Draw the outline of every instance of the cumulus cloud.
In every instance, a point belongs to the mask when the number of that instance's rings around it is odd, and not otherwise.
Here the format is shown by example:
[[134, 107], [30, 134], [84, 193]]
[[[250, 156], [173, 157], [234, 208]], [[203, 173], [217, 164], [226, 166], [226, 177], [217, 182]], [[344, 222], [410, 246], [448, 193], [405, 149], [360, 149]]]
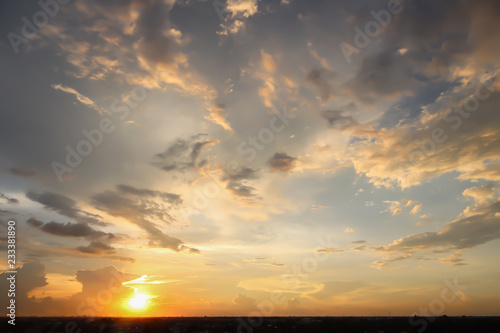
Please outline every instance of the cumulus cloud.
[[257, 303], [255, 299], [249, 297], [244, 294], [239, 294], [238, 297], [233, 300], [233, 304], [234, 304], [240, 308], [247, 309], [255, 309]]
[[[81, 291], [75, 293], [68, 298], [58, 299], [47, 297], [42, 298], [28, 295], [35, 289], [50, 286], [50, 278], [47, 278], [44, 265], [37, 261], [30, 261], [17, 268], [16, 291], [16, 309], [18, 315], [27, 315], [66, 316], [73, 315], [94, 317], [103, 312], [118, 315], [123, 310], [115, 305], [131, 297], [134, 293], [133, 287], [124, 286], [125, 282], [136, 279], [139, 275], [122, 272], [111, 266], [93, 270], [78, 270], [73, 278], [68, 275], [67, 279], [75, 279], [81, 286]], [[98, 303], [99, 308], [92, 307], [88, 301], [96, 299], [104, 291], [108, 292], [111, 297], [110, 302], [102, 302]], [[9, 289], [7, 277], [10, 273], [1, 273], [0, 290], [5, 292]], [[8, 298], [4, 296], [0, 302], [3, 306], [7, 306]]]
[[382, 211], [382, 213], [385, 212], [390, 212], [393, 217], [402, 213], [401, 204], [401, 202], [397, 201], [385, 201], [383, 202], [389, 204], [389, 208], [386, 210]]
[[258, 11], [258, 0], [227, 0], [224, 7], [223, 21], [220, 25], [221, 30], [216, 33], [223, 35], [235, 35], [245, 27], [245, 20], [259, 12]]
[[[30, 261], [31, 262], [24, 263], [22, 267], [17, 267], [15, 297], [17, 313], [20, 314], [29, 314], [31, 309], [36, 306], [31, 305], [32, 300], [28, 296], [28, 292], [36, 288], [47, 286], [47, 280], [45, 277], [45, 267], [40, 262]], [[6, 296], [8, 292], [10, 281], [6, 279], [12, 274], [6, 273], [2, 273], [0, 276], [0, 289]], [[0, 303], [3, 307], [8, 305], [9, 298], [5, 297], [2, 297]]]
[[469, 197], [473, 199], [477, 204], [483, 204], [490, 200], [494, 199], [496, 196], [496, 192], [494, 188], [492, 183], [488, 184], [486, 184], [481, 186], [473, 187], [467, 189], [463, 191], [462, 195], [465, 197]]

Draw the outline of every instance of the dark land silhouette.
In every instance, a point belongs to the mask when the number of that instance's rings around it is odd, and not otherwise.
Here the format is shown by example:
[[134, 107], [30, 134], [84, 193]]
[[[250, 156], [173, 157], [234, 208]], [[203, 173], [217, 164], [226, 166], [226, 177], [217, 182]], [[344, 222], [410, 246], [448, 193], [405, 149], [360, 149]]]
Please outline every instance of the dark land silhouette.
[[296, 332], [319, 333], [323, 332], [354, 333], [399, 333], [403, 332], [414, 333], [462, 333], [496, 333], [500, 332], [500, 317], [452, 317], [443, 316], [439, 317], [295, 317], [271, 317], [259, 318], [237, 317], [206, 317], [120, 318], [96, 318], [92, 320], [82, 317], [26, 317], [16, 318], [15, 326], [8, 324], [6, 320], [2, 321], [0, 332], [20, 332], [33, 333], [44, 332], [85, 333], [90, 332], [109, 333], [125, 332], [129, 333], [136, 332], [208, 333], [248, 333], [271, 332], [285, 333]]

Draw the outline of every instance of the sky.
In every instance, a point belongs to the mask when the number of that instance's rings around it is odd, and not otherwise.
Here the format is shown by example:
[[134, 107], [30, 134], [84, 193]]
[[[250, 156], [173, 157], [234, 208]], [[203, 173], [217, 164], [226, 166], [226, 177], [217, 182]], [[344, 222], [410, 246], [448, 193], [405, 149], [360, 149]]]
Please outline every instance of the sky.
[[[157, 316], [342, 315], [469, 315], [500, 315], [500, 272], [497, 255], [500, 249], [500, 22], [500, 2], [493, 0], [396, 1], [208, 0], [46, 0], [0, 2], [0, 83], [0, 221], [2, 258], [8, 258], [8, 221], [16, 221], [17, 315], [110, 316]], [[0, 261], [0, 289], [7, 294], [7, 259]]]

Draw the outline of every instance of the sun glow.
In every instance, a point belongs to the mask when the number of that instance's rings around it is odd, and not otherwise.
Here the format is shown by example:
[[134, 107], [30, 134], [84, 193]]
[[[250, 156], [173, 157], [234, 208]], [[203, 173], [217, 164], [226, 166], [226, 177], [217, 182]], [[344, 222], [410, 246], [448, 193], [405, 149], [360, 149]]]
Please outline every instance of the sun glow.
[[148, 303], [149, 303], [148, 298], [149, 298], [147, 295], [139, 293], [135, 293], [133, 297], [129, 299], [127, 303], [130, 308], [136, 310], [141, 310], [147, 307]]

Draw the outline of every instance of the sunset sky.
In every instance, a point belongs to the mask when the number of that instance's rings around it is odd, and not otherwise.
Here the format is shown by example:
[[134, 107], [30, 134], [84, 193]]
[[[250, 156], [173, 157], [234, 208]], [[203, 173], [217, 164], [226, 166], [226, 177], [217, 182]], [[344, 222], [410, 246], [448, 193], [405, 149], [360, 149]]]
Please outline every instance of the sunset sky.
[[[500, 315], [500, 110], [500, 1], [439, 1], [217, 0], [44, 0], [40, 1], [1, 1], [0, 40], [0, 216], [2, 272], [7, 271], [7, 220], [17, 221], [17, 315], [140, 316], [247, 316], [256, 310], [267, 315], [411, 315], [442, 301], [436, 315]], [[0, 275], [2, 306], [7, 289], [7, 272]], [[454, 284], [461, 286], [447, 293], [453, 300], [443, 301], [443, 290]]]

